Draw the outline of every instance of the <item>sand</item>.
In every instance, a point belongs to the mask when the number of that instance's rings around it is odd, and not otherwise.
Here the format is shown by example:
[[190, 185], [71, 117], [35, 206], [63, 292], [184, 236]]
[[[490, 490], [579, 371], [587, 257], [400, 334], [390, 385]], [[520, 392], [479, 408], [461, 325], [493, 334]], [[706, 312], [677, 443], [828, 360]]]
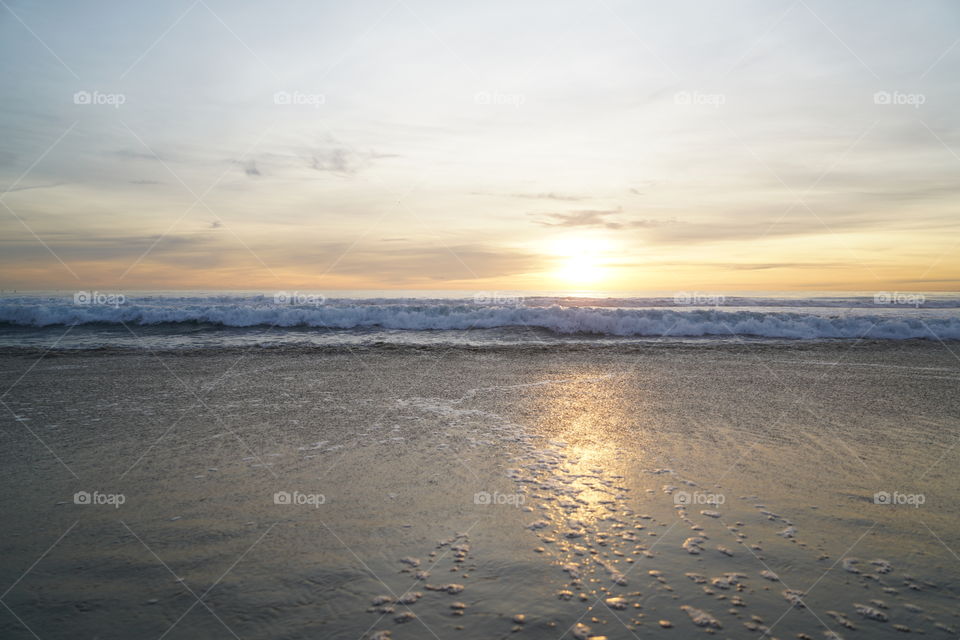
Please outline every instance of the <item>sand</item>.
[[209, 349], [187, 352], [106, 351], [46, 354], [8, 349], [0, 357], [0, 381], [4, 390], [3, 473], [2, 600], [0, 635], [5, 638], [305, 638], [694, 637], [709, 633], [730, 638], [898, 637], [906, 630], [949, 639], [960, 629], [958, 459], [960, 361], [940, 343], [841, 343], [666, 345], [550, 348]]

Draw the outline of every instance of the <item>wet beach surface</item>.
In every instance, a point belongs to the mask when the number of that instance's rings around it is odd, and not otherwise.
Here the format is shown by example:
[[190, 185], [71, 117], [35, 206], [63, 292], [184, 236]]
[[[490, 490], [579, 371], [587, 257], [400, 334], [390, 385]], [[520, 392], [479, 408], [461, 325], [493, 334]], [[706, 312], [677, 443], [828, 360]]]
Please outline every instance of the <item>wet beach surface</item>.
[[6, 350], [0, 357], [0, 388], [6, 390], [2, 435], [3, 513], [0, 632], [3, 638], [585, 638], [589, 637], [884, 638], [910, 633], [955, 639], [960, 631], [960, 473], [959, 349], [932, 342], [822, 342], [785, 345], [641, 345], [633, 347], [501, 348], [207, 349], [190, 352], [94, 351], [73, 353]]

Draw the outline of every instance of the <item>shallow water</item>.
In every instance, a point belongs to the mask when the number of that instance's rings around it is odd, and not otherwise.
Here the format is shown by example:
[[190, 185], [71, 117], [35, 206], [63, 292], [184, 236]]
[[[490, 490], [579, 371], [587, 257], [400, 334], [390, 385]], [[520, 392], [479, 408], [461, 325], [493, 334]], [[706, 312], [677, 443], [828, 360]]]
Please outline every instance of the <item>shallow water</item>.
[[[894, 346], [864, 345], [665, 347], [562, 350], [367, 349], [358, 351], [230, 351], [88, 354], [7, 354], [0, 365], [11, 415], [3, 431], [4, 513], [0, 577], [9, 587], [0, 634], [11, 637], [98, 637], [357, 638], [388, 630], [394, 638], [465, 638], [686, 637], [711, 631], [723, 637], [894, 637], [898, 625], [936, 637], [956, 637], [960, 537], [956, 466], [960, 363], [941, 345], [906, 343]], [[123, 505], [74, 504], [76, 491], [123, 494]], [[874, 493], [914, 497], [913, 504], [875, 504]], [[275, 493], [287, 492], [295, 504], [275, 504]]]

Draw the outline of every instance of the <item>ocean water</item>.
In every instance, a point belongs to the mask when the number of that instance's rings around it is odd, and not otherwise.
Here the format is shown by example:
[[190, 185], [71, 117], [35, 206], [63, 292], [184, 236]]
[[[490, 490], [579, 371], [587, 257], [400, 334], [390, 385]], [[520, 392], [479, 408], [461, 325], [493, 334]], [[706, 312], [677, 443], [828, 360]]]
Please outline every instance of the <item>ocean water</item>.
[[715, 342], [825, 340], [960, 340], [960, 294], [887, 292], [807, 295], [786, 294], [734, 295], [681, 292], [671, 295], [602, 296], [591, 293], [560, 295], [543, 292], [303, 292], [72, 292], [0, 294], [0, 347], [97, 348], [107, 347], [180, 348], [261, 345], [471, 345], [639, 342], [654, 341]]

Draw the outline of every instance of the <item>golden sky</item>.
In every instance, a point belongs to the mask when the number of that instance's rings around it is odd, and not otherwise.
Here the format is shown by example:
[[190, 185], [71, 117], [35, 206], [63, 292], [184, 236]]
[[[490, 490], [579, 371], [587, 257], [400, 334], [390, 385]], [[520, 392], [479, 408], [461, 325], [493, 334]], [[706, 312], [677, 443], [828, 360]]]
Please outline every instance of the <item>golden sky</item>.
[[753, 2], [448, 3], [409, 0], [340, 5], [175, 2], [152, 6], [11, 3], [0, 23], [0, 55], [18, 62], [2, 70], [8, 92], [0, 111], [0, 283], [2, 289], [451, 289], [639, 291], [956, 290], [960, 281], [958, 75], [960, 6], [952, 2], [899, 3]]

